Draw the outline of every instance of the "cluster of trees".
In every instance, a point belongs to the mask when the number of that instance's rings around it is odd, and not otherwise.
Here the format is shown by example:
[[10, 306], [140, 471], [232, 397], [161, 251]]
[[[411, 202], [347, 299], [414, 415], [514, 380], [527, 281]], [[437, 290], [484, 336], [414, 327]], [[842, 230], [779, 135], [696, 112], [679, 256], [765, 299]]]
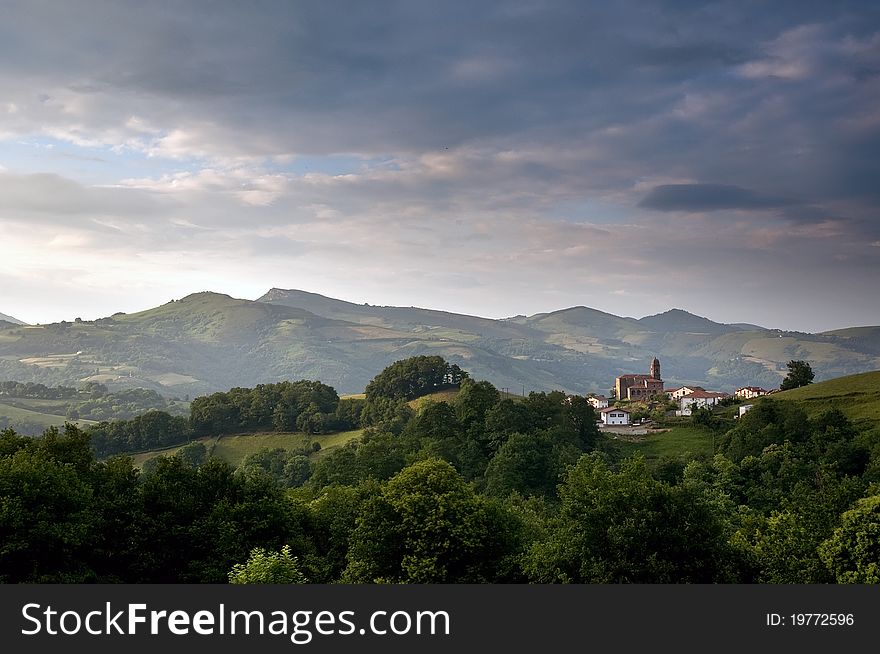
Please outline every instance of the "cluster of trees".
[[43, 384], [30, 382], [4, 381], [0, 381], [0, 396], [19, 398], [42, 399], [68, 399], [77, 398], [85, 389], [82, 391], [72, 387], [62, 386], [50, 387]]
[[196, 398], [191, 405], [190, 423], [194, 434], [201, 435], [232, 433], [255, 430], [300, 431], [311, 433], [324, 433], [354, 428], [359, 425], [362, 402], [358, 400], [341, 401], [334, 388], [317, 381], [302, 380], [297, 382], [284, 382], [259, 385], [252, 389], [244, 388], [234, 388], [227, 392], [222, 392]]
[[425, 403], [414, 412], [401, 396], [371, 394], [394, 409], [367, 429], [362, 440], [316, 458], [308, 451], [269, 450], [250, 456], [237, 471], [210, 457], [198, 442], [138, 473], [126, 457], [97, 462], [85, 436], [74, 427], [29, 440], [6, 431], [0, 438], [0, 576], [5, 581], [110, 581], [428, 583], [492, 582], [585, 583], [657, 582], [878, 583], [880, 564], [880, 438], [833, 411], [812, 419], [788, 402], [763, 400], [731, 428], [717, 424], [717, 454], [650, 466], [642, 457], [626, 458], [596, 430], [595, 414], [586, 400], [557, 393], [534, 393], [519, 401], [502, 398], [490, 383], [464, 378], [454, 401]]
[[311, 478], [314, 467], [309, 457], [315, 452], [320, 450], [320, 445], [316, 442], [310, 445], [299, 448], [288, 449], [276, 448], [268, 448], [247, 456], [239, 467], [238, 472], [243, 475], [255, 477], [262, 476], [267, 476], [275, 482], [286, 488], [290, 488], [303, 486]]
[[213, 458], [196, 468], [177, 457], [161, 459], [153, 471], [141, 475], [127, 456], [97, 462], [86, 434], [70, 424], [61, 432], [51, 428], [40, 438], [21, 437], [9, 431], [0, 433], [0, 577], [2, 583], [99, 582], [226, 582], [229, 569], [259, 546], [277, 549], [300, 534], [304, 515], [299, 506], [286, 499], [281, 488], [263, 479], [236, 475], [231, 467]]
[[340, 399], [333, 388], [319, 382], [304, 380], [296, 382], [285, 382], [259, 385], [253, 389], [235, 388], [229, 391], [195, 398], [191, 404], [189, 417], [175, 416], [163, 411], [149, 411], [129, 420], [104, 421], [88, 428], [95, 450], [99, 457], [128, 452], [136, 452], [182, 444], [201, 436], [226, 434], [260, 430], [301, 431], [314, 434], [353, 429], [360, 426], [364, 401], [359, 399]]
[[367, 385], [365, 392], [368, 401], [377, 397], [410, 400], [447, 388], [458, 386], [464, 379], [468, 378], [468, 374], [455, 364], [449, 364], [441, 356], [417, 356], [396, 362], [386, 368]]
[[192, 439], [193, 435], [189, 420], [182, 416], [174, 416], [162, 411], [150, 411], [129, 420], [106, 421], [89, 427], [88, 432], [91, 437], [91, 443], [98, 457], [102, 457], [125, 452], [134, 452], [167, 447], [184, 443]]
[[522, 401], [502, 398], [498, 390], [487, 381], [462, 380], [454, 404], [443, 402], [425, 402], [417, 414], [399, 399], [396, 413], [389, 419], [379, 422], [366, 432], [360, 442], [353, 442], [323, 458], [316, 468], [312, 482], [319, 486], [334, 483], [351, 484], [370, 478], [386, 479], [410, 463], [432, 457], [441, 458], [451, 463], [464, 479], [490, 494], [501, 496], [513, 491], [531, 494], [554, 489], [563, 471], [583, 453], [592, 450], [599, 437], [594, 410], [583, 397], [568, 397], [561, 392], [532, 393]]

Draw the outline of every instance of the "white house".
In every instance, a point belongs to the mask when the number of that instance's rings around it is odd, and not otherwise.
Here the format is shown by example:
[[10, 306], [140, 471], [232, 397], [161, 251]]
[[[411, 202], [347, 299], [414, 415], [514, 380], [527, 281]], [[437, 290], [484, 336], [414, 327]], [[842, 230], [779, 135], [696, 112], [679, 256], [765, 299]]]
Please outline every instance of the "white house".
[[680, 400], [681, 398], [691, 394], [695, 392], [701, 391], [705, 392], [704, 388], [697, 386], [683, 386], [683, 387], [666, 391], [670, 398], [674, 400]]
[[751, 399], [768, 394], [768, 391], [759, 387], [743, 387], [735, 390], [735, 396], [744, 399]]
[[603, 424], [608, 426], [615, 425], [630, 425], [630, 411], [626, 409], [618, 407], [605, 407], [600, 412]]
[[590, 396], [592, 397], [587, 398], [590, 405], [591, 405], [596, 409], [602, 409], [608, 407], [609, 405], [608, 399], [602, 395]]
[[677, 414], [683, 416], [689, 416], [694, 408], [711, 407], [716, 405], [727, 396], [725, 393], [720, 393], [698, 390], [690, 393], [684, 396], [679, 399], [680, 409]]
[[741, 417], [755, 406], [752, 404], [743, 404], [745, 405], [741, 405], [738, 409], [738, 416], [736, 417]]

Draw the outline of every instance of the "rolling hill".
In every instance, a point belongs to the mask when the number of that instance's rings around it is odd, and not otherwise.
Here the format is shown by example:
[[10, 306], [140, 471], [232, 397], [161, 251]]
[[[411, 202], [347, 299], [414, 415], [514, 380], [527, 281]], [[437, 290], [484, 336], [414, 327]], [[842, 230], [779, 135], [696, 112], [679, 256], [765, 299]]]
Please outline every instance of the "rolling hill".
[[0, 322], [6, 322], [15, 325], [24, 325], [24, 322], [4, 313], [0, 313]]
[[805, 359], [811, 362], [819, 380], [880, 368], [880, 327], [864, 327], [819, 334], [774, 331], [744, 324], [726, 325], [677, 309], [639, 319], [617, 316], [581, 306], [547, 313], [496, 320], [422, 308], [360, 305], [298, 290], [273, 289], [254, 302], [216, 293], [197, 293], [145, 311], [99, 319], [34, 326], [0, 323], [0, 379], [40, 382], [49, 385], [96, 381], [115, 387], [144, 387], [182, 398], [207, 392], [288, 379], [317, 379], [334, 386], [341, 393], [360, 393], [371, 378], [395, 360], [422, 354], [436, 354], [511, 392], [560, 389], [577, 393], [606, 392], [617, 374], [645, 372], [652, 357], [660, 356], [664, 379], [669, 385], [691, 383], [729, 391], [740, 385], [778, 386], [789, 359]]
[[766, 396], [773, 401], [786, 401], [796, 403], [812, 418], [830, 409], [838, 409], [854, 422], [863, 428], [880, 433], [880, 371], [870, 372], [833, 379]]

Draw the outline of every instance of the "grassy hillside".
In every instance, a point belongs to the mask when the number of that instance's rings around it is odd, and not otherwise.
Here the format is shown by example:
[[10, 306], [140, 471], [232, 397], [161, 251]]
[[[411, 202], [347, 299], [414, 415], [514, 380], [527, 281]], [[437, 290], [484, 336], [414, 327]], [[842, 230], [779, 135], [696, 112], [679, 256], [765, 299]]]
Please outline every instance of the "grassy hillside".
[[612, 439], [611, 447], [623, 456], [631, 456], [637, 453], [643, 454], [649, 463], [655, 463], [661, 459], [667, 457], [673, 458], [705, 455], [711, 456], [713, 452], [713, 438], [711, 433], [705, 429], [687, 424], [675, 426], [669, 429], [634, 438], [630, 440]]
[[[207, 437], [197, 440], [204, 443], [210, 456], [217, 457], [237, 467], [247, 456], [264, 449], [277, 449], [295, 450], [314, 442], [321, 443], [321, 450], [311, 456], [317, 460], [350, 441], [361, 437], [363, 430], [354, 430], [332, 434], [315, 436], [301, 433], [276, 433], [278, 432], [228, 435], [217, 437]], [[175, 446], [175, 447], [153, 450], [131, 456], [139, 468], [148, 460], [161, 455], [171, 456], [186, 445]]]
[[[0, 417], [8, 419], [11, 424], [24, 423], [35, 426], [42, 430], [52, 426], [60, 426], [69, 421], [63, 414], [57, 414], [35, 410], [19, 405], [20, 401], [14, 400], [5, 400], [0, 403]], [[74, 423], [83, 426], [96, 423], [86, 420], [79, 420]], [[32, 400], [29, 402], [36, 402]]]
[[415, 399], [408, 402], [409, 406], [417, 412], [419, 412], [424, 405], [430, 402], [446, 402], [453, 405], [458, 395], [459, 391], [456, 387], [456, 389], [449, 389], [426, 395]]
[[880, 432], [880, 371], [847, 376], [813, 384], [793, 390], [776, 393], [767, 397], [773, 401], [786, 401], [795, 403], [801, 407], [811, 416], [815, 416], [833, 408], [839, 409], [849, 418], [860, 426], [873, 431]]
[[670, 385], [689, 383], [729, 391], [741, 385], [778, 386], [787, 360], [808, 359], [820, 380], [880, 368], [880, 328], [861, 328], [814, 335], [721, 324], [677, 309], [636, 321], [581, 306], [539, 315], [497, 320], [413, 307], [382, 307], [355, 304], [301, 291], [274, 289], [258, 301], [243, 300], [216, 293], [198, 293], [149, 310], [90, 321], [26, 327], [0, 322], [0, 379], [70, 385], [94, 380], [115, 388], [142, 387], [184, 400], [204, 393], [285, 380], [316, 379], [331, 385], [341, 393], [359, 393], [378, 372], [395, 361], [416, 355], [439, 355], [479, 378], [518, 392], [561, 390], [575, 393], [606, 392], [620, 373], [645, 373], [653, 356], [660, 356], [664, 380]]

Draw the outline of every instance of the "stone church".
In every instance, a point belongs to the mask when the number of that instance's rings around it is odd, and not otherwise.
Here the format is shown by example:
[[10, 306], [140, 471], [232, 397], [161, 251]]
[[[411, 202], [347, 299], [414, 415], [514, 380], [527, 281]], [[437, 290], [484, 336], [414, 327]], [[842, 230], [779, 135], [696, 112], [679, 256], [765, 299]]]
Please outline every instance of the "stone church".
[[656, 394], [663, 394], [664, 387], [660, 371], [660, 361], [654, 357], [650, 369], [650, 374], [646, 375], [640, 374], [629, 374], [618, 376], [615, 381], [616, 398], [620, 399], [635, 400], [645, 400]]

